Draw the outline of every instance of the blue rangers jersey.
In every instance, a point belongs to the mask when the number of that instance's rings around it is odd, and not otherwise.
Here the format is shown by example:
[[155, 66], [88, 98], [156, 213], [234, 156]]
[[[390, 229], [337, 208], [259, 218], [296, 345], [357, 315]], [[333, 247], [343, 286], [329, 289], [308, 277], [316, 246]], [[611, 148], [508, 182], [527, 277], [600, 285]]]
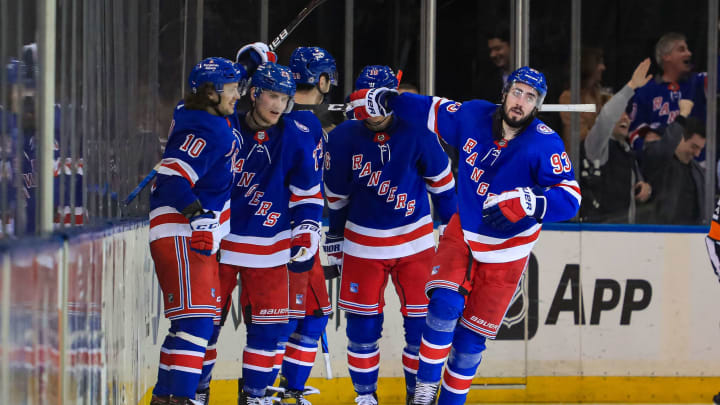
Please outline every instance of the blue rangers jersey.
[[492, 128], [495, 111], [500, 107], [483, 100], [474, 100], [463, 104], [436, 97], [402, 94], [389, 102], [396, 115], [422, 123], [459, 151], [458, 185], [459, 215], [465, 238], [476, 260], [489, 263], [502, 263], [521, 259], [528, 256], [540, 233], [541, 224], [531, 217], [524, 218], [505, 231], [498, 230], [483, 222], [482, 215], [483, 204], [488, 196], [512, 190], [518, 187], [543, 187], [548, 203], [543, 221], [550, 222], [568, 220], [575, 216], [579, 208], [581, 195], [571, 164], [560, 137], [550, 128], [538, 119], [534, 119], [525, 130], [509, 141], [496, 141], [493, 136]]
[[[5, 145], [7, 154], [0, 170], [1, 175], [9, 184], [14, 185], [15, 170], [13, 165], [16, 155], [20, 155], [20, 160], [21, 191], [25, 200], [25, 227], [24, 232], [29, 234], [35, 232], [37, 217], [36, 213], [37, 183], [36, 165], [37, 153], [37, 130], [34, 125], [30, 125], [26, 128], [18, 128], [18, 119], [16, 113], [4, 114], [4, 109], [0, 105], [0, 121], [5, 120], [6, 130], [9, 135], [9, 143]], [[61, 106], [56, 104], [54, 108], [55, 119], [54, 138], [54, 157], [53, 174], [54, 180], [53, 195], [54, 207], [56, 211], [54, 221], [56, 225], [61, 224], [67, 226], [71, 225], [74, 216], [75, 224], [80, 225], [84, 224], [85, 212], [83, 207], [82, 194], [83, 159], [79, 158], [75, 161], [70, 157], [61, 158], [60, 151]], [[8, 189], [8, 200], [11, 206], [11, 210], [15, 210], [18, 205], [16, 188], [11, 185]], [[75, 182], [74, 211], [71, 213], [71, 191], [70, 182]], [[34, 107], [24, 106], [24, 114], [32, 114], [29, 119], [34, 124]], [[63, 177], [64, 193], [60, 195], [60, 177]], [[22, 134], [22, 149], [18, 149], [20, 134]], [[14, 229], [14, 223], [11, 219], [7, 225]], [[70, 155], [66, 150], [65, 155]]]
[[314, 137], [316, 130], [286, 115], [275, 125], [265, 130], [254, 131], [247, 126], [242, 115], [235, 122], [241, 134], [241, 147], [235, 167], [236, 176], [232, 194], [232, 204], [231, 231], [221, 243], [221, 263], [257, 268], [273, 267], [288, 263], [290, 258], [291, 225], [307, 220], [319, 223], [322, 215], [323, 199], [320, 191], [322, 144], [315, 141]]
[[424, 129], [415, 127], [400, 119], [394, 118], [392, 124], [382, 132], [371, 131], [360, 121], [346, 121], [335, 128], [328, 136], [324, 176], [326, 196], [330, 210], [329, 234], [344, 235], [343, 253], [358, 257], [374, 259], [390, 259], [408, 256], [434, 247], [433, 223], [430, 213], [428, 194], [429, 190], [442, 222], [446, 224], [457, 209], [454, 180], [449, 160], [436, 136]]
[[325, 144], [327, 137], [327, 135], [322, 126], [322, 123], [312, 110], [294, 110], [285, 116], [286, 119], [291, 119], [295, 120], [308, 128], [311, 140], [315, 148], [318, 152], [314, 152], [317, 164], [321, 171], [320, 178], [320, 190], [322, 194], [324, 191], [322, 180], [322, 174]]
[[175, 109], [169, 138], [150, 198], [150, 241], [165, 237], [176, 236], [191, 236], [192, 232], [188, 221], [180, 212], [195, 201], [199, 200], [203, 208], [214, 212], [220, 223], [215, 235], [219, 240], [230, 231], [230, 194], [233, 183], [233, 169], [235, 157], [238, 152], [239, 141], [228, 118], [213, 115], [203, 110], [186, 109], [181, 101]]
[[629, 129], [630, 133], [629, 137], [631, 145], [636, 149], [642, 149], [643, 128], [656, 129], [665, 127], [673, 122], [679, 114], [679, 100], [683, 98], [692, 100], [694, 104], [691, 116], [699, 119], [704, 122], [706, 118], [706, 102], [705, 91], [707, 87], [707, 72], [691, 73], [688, 77], [681, 81], [669, 83], [658, 80], [651, 80], [644, 86], [636, 90], [634, 95], [629, 104], [631, 123]]

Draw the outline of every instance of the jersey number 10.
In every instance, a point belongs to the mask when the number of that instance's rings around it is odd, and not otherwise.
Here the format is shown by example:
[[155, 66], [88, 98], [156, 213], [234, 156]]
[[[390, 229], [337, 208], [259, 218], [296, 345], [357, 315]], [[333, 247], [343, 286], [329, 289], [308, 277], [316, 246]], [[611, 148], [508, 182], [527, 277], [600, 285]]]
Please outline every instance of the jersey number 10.
[[180, 147], [180, 150], [188, 153], [191, 157], [196, 158], [198, 157], [206, 145], [205, 139], [199, 138], [195, 139], [195, 134], [188, 134], [184, 142]]

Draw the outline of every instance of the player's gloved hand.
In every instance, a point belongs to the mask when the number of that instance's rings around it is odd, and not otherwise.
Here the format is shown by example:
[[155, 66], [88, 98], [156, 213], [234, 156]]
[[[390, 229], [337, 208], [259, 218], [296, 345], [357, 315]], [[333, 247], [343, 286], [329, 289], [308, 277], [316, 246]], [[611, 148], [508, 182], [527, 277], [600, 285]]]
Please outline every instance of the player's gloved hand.
[[720, 258], [719, 260], [720, 252], [720, 241], [715, 240], [706, 235], [706, 245], [711, 264], [716, 275], [720, 282]]
[[242, 64], [250, 76], [254, 73], [258, 66], [265, 62], [277, 62], [277, 55], [269, 49], [268, 45], [262, 42], [257, 42], [245, 45], [239, 49], [236, 55], [236, 62]]
[[210, 256], [216, 253], [219, 247], [220, 239], [215, 237], [215, 232], [219, 227], [219, 220], [212, 211], [203, 211], [188, 219], [192, 230], [190, 245], [190, 249], [206, 256]]
[[388, 103], [391, 98], [399, 94], [397, 90], [382, 87], [378, 88], [358, 90], [350, 94], [350, 102], [346, 110], [352, 110], [354, 115], [354, 119], [363, 120], [372, 117], [382, 117], [390, 115], [393, 111], [388, 107]]
[[343, 260], [343, 250], [344, 236], [338, 236], [327, 234], [323, 246], [323, 250], [327, 256], [328, 265], [333, 266], [337, 266], [341, 267]]
[[546, 199], [541, 187], [519, 187], [513, 190], [506, 191], [498, 195], [494, 195], [487, 198], [483, 206], [483, 221], [496, 228], [502, 230], [507, 230], [515, 223], [526, 217], [533, 217], [540, 223], [546, 212]]
[[313, 267], [316, 254], [318, 250], [320, 235], [320, 229], [318, 223], [308, 220], [304, 220], [292, 230], [290, 260], [287, 266], [290, 271], [298, 273], [309, 271]]

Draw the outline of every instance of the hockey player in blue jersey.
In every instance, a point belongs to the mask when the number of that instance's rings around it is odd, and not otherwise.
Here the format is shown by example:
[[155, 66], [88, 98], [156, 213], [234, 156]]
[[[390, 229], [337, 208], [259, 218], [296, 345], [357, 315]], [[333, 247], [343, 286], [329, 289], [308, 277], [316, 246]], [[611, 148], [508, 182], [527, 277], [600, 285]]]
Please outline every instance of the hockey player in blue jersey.
[[430, 300], [419, 356], [415, 404], [431, 404], [436, 395], [443, 365], [449, 355], [443, 378], [439, 404], [462, 404], [465, 400], [487, 339], [495, 337], [520, 280], [531, 250], [539, 235], [542, 223], [567, 220], [576, 215], [582, 198], [570, 162], [559, 135], [535, 117], [547, 90], [544, 74], [528, 67], [523, 67], [511, 73], [504, 88], [501, 107], [483, 100], [474, 100], [461, 104], [446, 99], [408, 94], [398, 95], [391, 89], [376, 89], [357, 91], [350, 96], [356, 118], [396, 115], [427, 127], [459, 151], [458, 193], [459, 211], [448, 224], [433, 262], [433, 275], [425, 288]]
[[233, 183], [233, 168], [240, 144], [227, 117], [234, 113], [235, 104], [240, 97], [239, 82], [245, 78], [245, 73], [237, 69], [231, 61], [223, 58], [206, 58], [191, 70], [188, 81], [191, 91], [175, 109], [170, 135], [150, 198], [150, 248], [159, 282], [163, 292], [165, 315], [171, 322], [170, 330], [162, 345], [157, 382], [153, 390], [151, 405], [178, 404], [188, 405], [197, 404], [194, 399], [208, 343], [214, 330], [213, 322], [219, 318], [221, 308], [218, 294], [220, 290], [217, 255], [220, 241], [230, 229], [230, 194]]
[[[290, 272], [289, 324], [279, 350], [285, 353], [276, 367], [281, 367], [282, 377], [279, 385], [284, 388], [281, 401], [284, 404], [310, 405], [309, 401], [304, 398], [305, 386], [314, 362], [320, 337], [325, 328], [332, 309], [326, 286], [324, 273], [318, 251], [312, 269], [306, 273]], [[289, 65], [297, 88], [293, 110], [287, 117], [296, 120], [309, 128], [311, 136], [311, 141], [318, 153], [314, 156], [321, 171], [323, 163], [323, 149], [325, 127], [333, 124], [327, 122], [323, 124], [315, 114], [314, 107], [320, 106], [332, 86], [337, 85], [337, 74], [335, 60], [326, 50], [318, 47], [299, 47], [291, 54]]]
[[[235, 286], [238, 272], [243, 283], [240, 299], [247, 328], [247, 343], [243, 353], [243, 376], [239, 404], [263, 404], [267, 386], [272, 384], [277, 372], [274, 365], [278, 347], [288, 323], [288, 271], [301, 273], [308, 272], [314, 264], [320, 237], [320, 222], [323, 204], [320, 188], [321, 170], [317, 158], [321, 152], [306, 125], [285, 115], [292, 109], [295, 85], [289, 68], [266, 61], [252, 75], [250, 94], [252, 109], [238, 116], [235, 124], [240, 133], [241, 148], [235, 167], [236, 177], [232, 192], [230, 232], [222, 242], [220, 272], [221, 286], [219, 300], [227, 300]], [[291, 297], [301, 300], [305, 297]]]
[[[328, 136], [324, 176], [326, 196], [330, 207], [329, 228], [324, 247], [330, 261], [342, 265], [339, 307], [346, 311], [348, 344], [347, 355], [349, 372], [357, 395], [356, 402], [361, 405], [377, 405], [377, 385], [380, 362], [379, 342], [383, 324], [384, 290], [390, 275], [400, 300], [406, 344], [402, 356], [408, 404], [414, 395], [421, 330], [425, 322], [428, 300], [424, 293], [424, 287], [431, 274], [431, 262], [436, 250], [428, 191], [442, 224], [447, 224], [458, 208], [450, 162], [435, 134], [390, 115], [370, 117], [362, 121], [346, 121], [335, 128]], [[355, 84], [355, 89], [397, 88], [398, 81], [390, 67], [374, 65], [364, 67]]]

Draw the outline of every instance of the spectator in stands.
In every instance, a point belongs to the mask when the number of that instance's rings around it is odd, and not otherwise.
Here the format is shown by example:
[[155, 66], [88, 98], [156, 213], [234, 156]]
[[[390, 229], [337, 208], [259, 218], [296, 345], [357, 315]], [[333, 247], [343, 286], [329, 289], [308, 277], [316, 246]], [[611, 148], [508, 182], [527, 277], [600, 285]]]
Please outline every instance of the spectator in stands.
[[[499, 103], [500, 101], [504, 84], [512, 70], [510, 37], [507, 23], [500, 23], [489, 32], [487, 37], [488, 57], [496, 68], [489, 77], [484, 71], [482, 75], [477, 74], [472, 77], [473, 98], [480, 98]], [[478, 68], [476, 65], [476, 74]]]
[[[602, 75], [605, 70], [603, 50], [598, 48], [586, 47], [581, 50], [581, 75], [580, 104], [596, 104], [596, 111], [599, 111], [611, 96], [610, 92], [602, 87]], [[581, 112], [580, 115], [580, 141], [584, 140], [595, 122], [597, 116], [597, 112]], [[561, 112], [560, 115], [563, 125], [563, 129], [561, 135], [565, 144], [566, 150], [570, 150], [571, 130], [570, 131], [571, 117], [571, 112]], [[571, 104], [571, 90], [568, 88], [559, 95], [559, 104]]]
[[692, 100], [682, 99], [679, 103], [679, 116], [664, 129], [661, 135], [651, 129], [646, 135], [641, 159], [643, 173], [651, 185], [654, 193], [653, 202], [654, 206], [652, 219], [653, 223], [676, 224], [701, 224], [704, 211], [704, 171], [694, 158], [698, 157], [705, 145], [705, 128], [702, 122], [694, 118], [688, 118], [693, 106]]
[[629, 82], [605, 104], [583, 142], [585, 154], [581, 176], [581, 186], [583, 201], [580, 212], [584, 221], [592, 222], [635, 223], [636, 202], [644, 203], [650, 198], [652, 190], [649, 184], [643, 180], [635, 151], [628, 145], [628, 135], [629, 117], [624, 111], [636, 88], [644, 86], [653, 76], [648, 74], [650, 59], [646, 58], [636, 68]]
[[689, 49], [684, 34], [672, 32], [663, 35], [655, 45], [655, 60], [662, 73], [637, 91], [631, 101], [630, 143], [639, 151], [643, 145], [640, 134], [644, 133], [642, 127], [647, 126], [654, 130], [667, 126], [672, 123], [680, 113], [679, 100], [684, 99], [691, 100], [697, 107], [697, 111], [691, 112], [693, 116], [704, 121], [705, 113], [705, 105], [704, 86], [706, 73], [693, 73], [691, 61], [692, 53]]

